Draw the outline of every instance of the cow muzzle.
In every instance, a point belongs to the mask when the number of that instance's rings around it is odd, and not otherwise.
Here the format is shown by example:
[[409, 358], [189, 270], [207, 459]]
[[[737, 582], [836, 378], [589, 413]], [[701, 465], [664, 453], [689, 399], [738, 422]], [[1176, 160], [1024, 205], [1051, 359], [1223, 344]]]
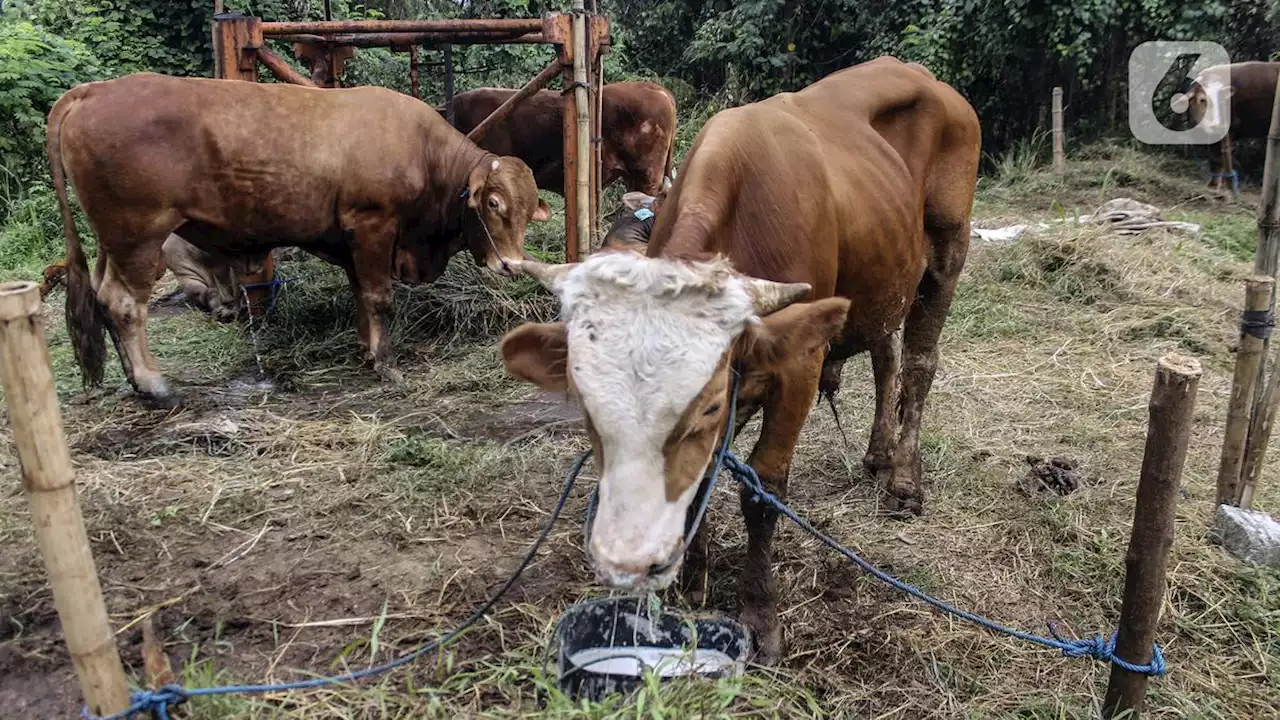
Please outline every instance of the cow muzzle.
[[610, 557], [607, 550], [594, 541], [590, 544], [589, 554], [597, 582], [611, 589], [644, 592], [663, 590], [671, 584], [677, 576], [682, 565], [684, 549], [682, 540], [673, 551], [659, 562], [637, 561]]

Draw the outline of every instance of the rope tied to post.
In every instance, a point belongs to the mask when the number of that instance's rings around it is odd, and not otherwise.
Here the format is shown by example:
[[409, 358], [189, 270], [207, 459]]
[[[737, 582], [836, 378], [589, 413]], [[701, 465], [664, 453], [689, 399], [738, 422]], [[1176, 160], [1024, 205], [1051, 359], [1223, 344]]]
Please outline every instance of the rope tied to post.
[[1048, 624], [1051, 637], [1041, 636], [1011, 628], [961, 609], [927, 594], [918, 588], [888, 574], [813, 526], [763, 486], [762, 482], [754, 469], [737, 458], [731, 451], [724, 455], [723, 469], [727, 471], [750, 492], [753, 501], [769, 505], [826, 546], [840, 554], [877, 579], [945, 613], [970, 622], [998, 634], [1002, 634], [1060, 651], [1063, 656], [1072, 658], [1089, 657], [1114, 664], [1130, 672], [1152, 676], [1166, 675], [1167, 669], [1162, 651], [1158, 644], [1153, 645], [1151, 661], [1141, 665], [1128, 662], [1115, 655], [1116, 633], [1106, 640], [1099, 634], [1077, 639], [1066, 638], [1058, 632], [1053, 623]]
[[561, 95], [567, 95], [578, 88], [582, 88], [590, 90], [592, 86], [588, 81], [573, 81], [568, 83], [567, 83], [561, 92]]
[[1241, 333], [1262, 340], [1268, 340], [1275, 326], [1275, 313], [1269, 309], [1258, 311], [1243, 311], [1241, 319]]

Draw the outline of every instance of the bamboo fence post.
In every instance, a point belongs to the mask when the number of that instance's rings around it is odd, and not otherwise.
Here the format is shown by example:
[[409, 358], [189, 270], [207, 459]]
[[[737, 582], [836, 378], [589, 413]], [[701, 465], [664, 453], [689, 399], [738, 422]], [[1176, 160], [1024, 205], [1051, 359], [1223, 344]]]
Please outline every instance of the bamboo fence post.
[[1249, 430], [1249, 439], [1245, 451], [1243, 465], [1235, 494], [1226, 502], [1246, 509], [1251, 509], [1253, 496], [1260, 478], [1280, 399], [1280, 372], [1276, 372], [1274, 368], [1280, 367], [1280, 358], [1273, 359], [1273, 370], [1267, 384], [1260, 405], [1252, 419]]
[[28, 282], [15, 282], [0, 284], [0, 373], [38, 546], [48, 572], [54, 603], [88, 710], [95, 715], [108, 715], [128, 709], [131, 700], [103, 597], [79, 505], [55, 391], [45, 335], [38, 284]]
[[[1259, 239], [1255, 259], [1255, 274], [1276, 278], [1280, 263], [1280, 215], [1280, 175], [1275, 164], [1280, 161], [1280, 76], [1276, 85], [1267, 141], [1262, 194], [1257, 217]], [[1251, 472], [1255, 480], [1261, 471], [1260, 467], [1266, 443], [1258, 434], [1264, 431], [1269, 435], [1270, 421], [1263, 422], [1269, 406], [1274, 416], [1274, 407], [1280, 396], [1268, 402], [1264, 388], [1276, 382], [1274, 376], [1265, 384], [1266, 362], [1259, 365], [1251, 414], [1251, 422], [1246, 445], [1242, 487], [1247, 483]], [[1274, 312], [1275, 304], [1274, 285], [1270, 306]], [[1269, 346], [1269, 339], [1264, 344], [1264, 356]], [[1251, 470], [1249, 457], [1256, 458]], [[1273, 376], [1280, 366], [1273, 366]]]
[[[565, 89], [563, 93], [562, 125], [565, 211], [565, 260], [570, 263], [578, 261], [580, 243], [587, 242], [580, 234], [577, 221], [579, 204], [576, 189], [577, 167], [580, 159], [577, 154], [577, 133], [576, 120], [578, 103], [576, 92], [572, 91], [575, 73], [576, 61], [571, 23], [564, 23], [557, 29], [557, 33], [568, 31], [559, 47], [559, 55], [563, 71], [562, 83]], [[555, 19], [562, 23], [566, 19], [562, 16]]]
[[1053, 163], [1055, 172], [1062, 175], [1065, 171], [1065, 160], [1063, 114], [1063, 89], [1059, 86], [1053, 88], [1052, 99], [1053, 155]]
[[[1151, 662], [1156, 630], [1165, 593], [1168, 556], [1173, 543], [1176, 510], [1181, 475], [1187, 452], [1201, 368], [1197, 359], [1170, 353], [1159, 360], [1149, 404], [1149, 427], [1134, 509], [1134, 520], [1126, 558], [1125, 588], [1114, 656], [1134, 664], [1143, 665]], [[1137, 717], [1142, 710], [1148, 678], [1145, 674], [1131, 672], [1113, 664], [1103, 707], [1103, 718]]]
[[1265, 342], [1271, 330], [1268, 320], [1275, 279], [1264, 276], [1255, 276], [1246, 280], [1245, 305], [1238, 348], [1217, 481], [1216, 504], [1235, 504], [1238, 498], [1251, 422], [1250, 414], [1261, 367], [1265, 357]]
[[591, 178], [592, 168], [590, 99], [587, 85], [591, 59], [587, 52], [586, 29], [587, 25], [584, 0], [573, 0], [572, 38], [573, 46], [573, 72], [576, 119], [576, 157], [574, 187], [576, 198], [576, 238], [579, 245], [585, 243], [589, 251], [591, 239]]

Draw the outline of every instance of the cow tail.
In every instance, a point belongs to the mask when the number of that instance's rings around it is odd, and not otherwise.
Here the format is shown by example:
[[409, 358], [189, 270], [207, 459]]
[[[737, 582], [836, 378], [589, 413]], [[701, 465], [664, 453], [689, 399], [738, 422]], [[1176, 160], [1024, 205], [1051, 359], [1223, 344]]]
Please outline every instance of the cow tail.
[[79, 239], [74, 217], [69, 204], [60, 141], [60, 135], [63, 122], [78, 100], [78, 93], [73, 89], [60, 98], [50, 112], [47, 125], [46, 147], [54, 187], [58, 200], [66, 245], [67, 257], [65, 262], [66, 296], [65, 312], [68, 331], [85, 386], [98, 386], [102, 384], [106, 350], [103, 333], [106, 320], [102, 306], [98, 301], [90, 279], [87, 260]]

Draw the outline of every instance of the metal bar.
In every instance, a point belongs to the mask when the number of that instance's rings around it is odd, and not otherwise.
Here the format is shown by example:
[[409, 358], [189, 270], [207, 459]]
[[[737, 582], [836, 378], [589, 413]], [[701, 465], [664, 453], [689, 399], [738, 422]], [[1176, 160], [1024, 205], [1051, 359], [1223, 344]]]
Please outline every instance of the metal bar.
[[455, 19], [433, 20], [351, 20], [296, 22], [262, 22], [263, 35], [272, 36], [291, 34], [321, 34], [350, 33], [357, 34], [411, 32], [440, 32], [463, 31], [528, 33], [541, 32], [543, 20], [536, 18], [520, 19]]
[[319, 35], [315, 34], [285, 34], [268, 36], [273, 40], [311, 44], [329, 44], [362, 48], [417, 45], [468, 44], [550, 44], [541, 33], [487, 32], [453, 32], [388, 33]]
[[417, 45], [412, 45], [409, 47], [410, 65], [410, 86], [412, 97], [420, 99], [419, 53], [419, 49]]
[[453, 106], [452, 101], [455, 94], [455, 82], [453, 54], [453, 49], [451, 44], [447, 44], [443, 46], [443, 58], [445, 74], [445, 101], [447, 109], [447, 113], [446, 118], [450, 125], [454, 125], [456, 118], [456, 111]]
[[312, 80], [304, 76], [287, 63], [284, 59], [280, 57], [266, 47], [262, 47], [257, 50], [258, 59], [269, 69], [276, 78], [286, 83], [315, 88], [318, 87]]
[[562, 71], [563, 67], [560, 60], [556, 59], [542, 71], [506, 100], [468, 134], [468, 139], [478, 144], [491, 129], [505, 120], [511, 115], [519, 104], [543, 88]]

